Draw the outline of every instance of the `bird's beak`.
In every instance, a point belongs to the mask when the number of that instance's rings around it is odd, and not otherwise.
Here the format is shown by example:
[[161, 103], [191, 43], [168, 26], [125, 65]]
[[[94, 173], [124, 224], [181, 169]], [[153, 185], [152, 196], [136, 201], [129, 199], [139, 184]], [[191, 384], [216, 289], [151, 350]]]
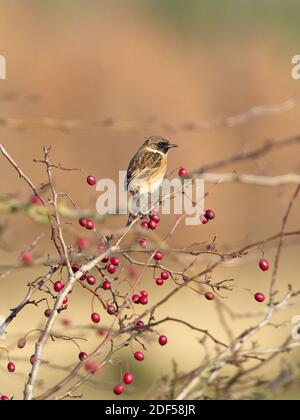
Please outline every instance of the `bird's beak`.
[[179, 146], [175, 144], [170, 144], [168, 147], [169, 149], [176, 148]]

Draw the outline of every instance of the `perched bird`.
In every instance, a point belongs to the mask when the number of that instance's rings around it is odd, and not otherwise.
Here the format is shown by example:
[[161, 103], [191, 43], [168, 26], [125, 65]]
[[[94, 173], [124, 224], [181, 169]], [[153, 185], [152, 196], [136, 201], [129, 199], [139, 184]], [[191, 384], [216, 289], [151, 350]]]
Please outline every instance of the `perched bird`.
[[[153, 193], [158, 190], [164, 178], [167, 168], [167, 157], [169, 150], [178, 146], [170, 142], [170, 141], [159, 136], [150, 136], [144, 143], [131, 160], [127, 171], [126, 186], [127, 191], [131, 193], [136, 199], [140, 196]], [[130, 214], [127, 225], [130, 225], [137, 216], [138, 215]]]

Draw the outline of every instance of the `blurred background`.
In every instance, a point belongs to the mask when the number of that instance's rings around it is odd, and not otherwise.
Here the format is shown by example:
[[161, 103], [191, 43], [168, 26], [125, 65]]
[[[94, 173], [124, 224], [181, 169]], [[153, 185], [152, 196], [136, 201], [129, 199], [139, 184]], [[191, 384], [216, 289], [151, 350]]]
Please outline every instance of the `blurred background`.
[[[46, 179], [40, 166], [31, 161], [42, 156], [42, 145], [53, 145], [53, 158], [67, 166], [81, 168], [81, 172], [57, 174], [56, 182], [60, 190], [69, 192], [80, 207], [95, 209], [97, 194], [86, 187], [85, 176], [92, 173], [99, 178], [118, 178], [118, 170], [126, 170], [129, 159], [149, 134], [165, 135], [181, 147], [170, 156], [169, 165], [170, 171], [182, 165], [190, 170], [260, 145], [269, 139], [280, 139], [299, 134], [299, 102], [289, 111], [254, 119], [240, 126], [203, 131], [189, 129], [192, 123], [218, 120], [244, 112], [256, 105], [280, 104], [299, 95], [300, 82], [291, 78], [291, 58], [299, 53], [299, 28], [300, 6], [298, 0], [221, 0], [217, 2], [206, 0], [86, 0], [0, 0], [0, 54], [6, 57], [8, 79], [0, 81], [0, 140], [38, 186]], [[219, 245], [230, 249], [238, 244], [266, 237], [279, 231], [284, 213], [295, 186], [268, 187], [225, 184], [215, 187], [206, 202], [206, 207], [214, 208], [218, 216], [214, 223], [204, 227], [184, 227], [173, 237], [173, 245], [178, 247], [197, 241], [210, 241], [216, 234]], [[170, 346], [162, 351], [154, 345], [144, 366], [133, 366], [138, 381], [128, 398], [146, 398], [160, 376], [170, 373], [173, 358], [183, 372], [197, 365], [202, 352], [197, 341], [198, 336], [182, 327], [169, 325]], [[257, 267], [258, 251], [239, 266], [222, 267], [215, 274], [217, 280], [234, 277], [239, 285], [226, 302], [235, 311], [258, 309], [244, 287], [267, 292], [271, 273], [261, 273]], [[17, 255], [43, 230], [48, 236], [35, 252], [39, 255], [49, 252], [49, 232], [24, 216], [0, 213], [0, 225], [5, 229], [2, 237], [1, 262], [14, 262]], [[190, 321], [222, 338], [226, 337], [213, 305], [187, 291], [167, 304], [159, 315], [171, 314]], [[295, 146], [269, 154], [261, 159], [224, 168], [226, 172], [234, 171], [270, 175], [300, 172], [299, 147]], [[0, 301], [0, 314], [4, 315], [25, 295], [27, 283], [45, 270], [37, 268], [15, 272], [3, 282]], [[287, 241], [282, 261], [279, 280], [282, 293], [289, 283], [299, 287], [299, 241]], [[0, 194], [15, 194], [26, 201], [30, 195], [6, 161], [0, 160]], [[103, 386], [89, 385], [83, 389], [87, 397], [96, 399], [111, 398], [110, 383], [118, 380], [116, 369], [109, 368], [102, 374]], [[20, 398], [22, 394], [23, 373], [28, 373], [29, 365], [24, 364], [17, 378], [1, 372], [0, 392]], [[89, 297], [79, 290], [74, 293], [79, 306], [69, 308], [74, 323], [82, 324], [89, 319]], [[43, 322], [41, 311], [27, 309], [10, 330], [14, 335], [25, 331], [30, 321]], [[262, 344], [272, 345], [290, 333], [291, 325], [279, 330], [271, 329], [261, 339]], [[54, 383], [64, 372], [54, 372], [45, 368], [46, 384]], [[299, 228], [299, 201], [288, 228]], [[55, 120], [76, 120], [78, 124], [67, 129]], [[231, 326], [237, 333], [249, 325], [249, 319]], [[71, 363], [69, 350], [61, 353], [61, 365]], [[282, 398], [298, 398], [299, 390], [283, 393]], [[289, 356], [294, 367], [300, 362], [299, 352]], [[273, 263], [274, 248], [263, 249]], [[167, 218], [161, 230], [166, 231], [172, 220]], [[39, 127], [39, 121], [45, 117], [48, 128]], [[298, 312], [295, 308], [284, 320], [288, 321]], [[58, 348], [53, 346], [51, 356]]]

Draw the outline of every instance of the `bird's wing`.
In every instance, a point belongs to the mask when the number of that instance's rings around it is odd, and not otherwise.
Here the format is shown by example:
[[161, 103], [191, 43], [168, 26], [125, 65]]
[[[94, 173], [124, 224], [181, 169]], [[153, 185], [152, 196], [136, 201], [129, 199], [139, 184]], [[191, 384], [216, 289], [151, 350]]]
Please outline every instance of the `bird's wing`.
[[127, 191], [130, 184], [133, 180], [138, 178], [141, 179], [146, 179], [150, 177], [160, 170], [164, 157], [160, 153], [156, 153], [151, 151], [141, 151], [136, 154], [131, 161], [128, 168], [127, 173], [127, 181], [126, 179]]

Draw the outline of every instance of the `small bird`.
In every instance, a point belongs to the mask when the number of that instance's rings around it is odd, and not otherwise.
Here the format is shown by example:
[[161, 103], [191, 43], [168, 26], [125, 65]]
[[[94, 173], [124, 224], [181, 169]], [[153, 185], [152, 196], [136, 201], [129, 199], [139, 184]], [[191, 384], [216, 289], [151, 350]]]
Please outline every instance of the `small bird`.
[[[159, 136], [150, 136], [144, 143], [131, 160], [127, 171], [126, 186], [126, 190], [132, 194], [136, 198], [140, 197], [140, 196], [153, 193], [158, 190], [164, 178], [167, 168], [167, 157], [169, 150], [178, 146], [173, 144], [168, 140]], [[130, 225], [137, 215], [130, 214], [127, 225]]]

